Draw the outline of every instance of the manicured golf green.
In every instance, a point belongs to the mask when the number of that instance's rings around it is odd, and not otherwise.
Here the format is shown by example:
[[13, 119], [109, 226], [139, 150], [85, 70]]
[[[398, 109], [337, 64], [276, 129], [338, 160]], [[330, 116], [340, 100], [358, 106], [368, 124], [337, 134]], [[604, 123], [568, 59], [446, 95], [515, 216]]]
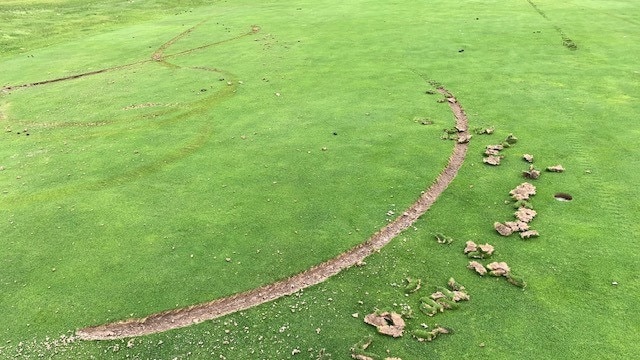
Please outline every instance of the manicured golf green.
[[[0, 207], [2, 242], [0, 254], [0, 358], [68, 358], [215, 359], [349, 358], [352, 345], [374, 334], [368, 353], [405, 359], [494, 358], [501, 359], [630, 358], [639, 351], [638, 212], [635, 184], [639, 179], [639, 98], [640, 6], [631, 1], [489, 1], [384, 3], [373, 1], [179, 2], [10, 0], [0, 3], [0, 167]], [[291, 276], [359, 244], [414, 202], [445, 166], [455, 142], [440, 139], [444, 129], [454, 126], [453, 114], [440, 95], [427, 94], [430, 79], [445, 85], [465, 108], [472, 127], [495, 126], [494, 135], [474, 135], [463, 169], [433, 207], [411, 228], [360, 267], [351, 268], [324, 283], [280, 300], [198, 325], [131, 340], [63, 344], [56, 340], [81, 328], [209, 301]], [[541, 236], [528, 241], [496, 234], [492, 223], [514, 219], [508, 192], [523, 181], [524, 153], [534, 154], [536, 169], [562, 163], [565, 173], [541, 173], [531, 202], [538, 214], [530, 224]], [[461, 253], [467, 239], [496, 246], [492, 261], [504, 261], [528, 283], [523, 290], [500, 278], [480, 277], [466, 268], [469, 259]], [[452, 277], [465, 286], [472, 299], [431, 318], [418, 310], [421, 299]], [[406, 311], [413, 308], [404, 337], [396, 339], [379, 335], [361, 319], [373, 310]], [[519, 139], [496, 168], [481, 163], [485, 145], [499, 143], [511, 132]], [[447, 326], [455, 331], [430, 342], [419, 342], [410, 335], [423, 324]], [[401, 284], [406, 277], [422, 278], [422, 289], [406, 297]], [[451, 245], [438, 244], [432, 234], [441, 232], [455, 239]], [[571, 194], [574, 200], [562, 203], [553, 198], [558, 191]], [[81, 74], [86, 76], [36, 85]]]

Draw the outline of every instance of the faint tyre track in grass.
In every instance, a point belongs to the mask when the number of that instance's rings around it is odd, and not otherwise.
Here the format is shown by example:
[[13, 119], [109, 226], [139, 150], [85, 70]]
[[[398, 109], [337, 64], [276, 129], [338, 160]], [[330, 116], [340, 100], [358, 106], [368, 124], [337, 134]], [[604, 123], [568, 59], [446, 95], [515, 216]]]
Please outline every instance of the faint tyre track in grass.
[[[150, 127], [165, 126], [211, 110], [215, 106], [233, 96], [237, 89], [238, 85], [233, 74], [218, 68], [203, 66], [184, 67], [168, 62], [166, 57], [174, 57], [195, 51], [237, 40], [256, 33], [260, 31], [260, 27], [253, 25], [248, 32], [226, 39], [165, 56], [163, 53], [172, 45], [192, 32], [206, 21], [203, 21], [184, 31], [170, 40], [162, 44], [153, 54], [151, 59], [143, 60], [127, 64], [59, 78], [18, 85], [2, 87], [2, 92], [8, 93], [14, 90], [63, 82], [80, 78], [119, 70], [151, 62], [175, 68], [183, 68], [192, 70], [219, 73], [231, 80], [231, 84], [194, 103], [190, 103], [190, 107], [185, 111], [180, 112], [172, 108], [165, 109], [154, 114], [157, 116], [168, 116], [164, 120], [152, 122], [143, 122], [138, 127], [147, 129]], [[115, 175], [101, 180], [23, 195], [11, 199], [12, 207], [46, 201], [73, 194], [75, 192], [85, 190], [97, 190], [126, 183], [158, 171], [168, 165], [181, 160], [192, 154], [202, 147], [210, 138], [213, 134], [213, 124], [206, 123], [197, 131], [197, 135], [183, 146], [170, 152], [156, 161]], [[119, 130], [111, 131], [102, 128], [97, 133], [89, 135], [83, 133], [82, 138], [101, 137], [119, 134]], [[100, 125], [106, 125], [110, 121], [103, 121]]]
[[[368, 240], [341, 254], [336, 257], [291, 277], [241, 293], [185, 308], [166, 311], [141, 318], [80, 329], [76, 333], [77, 337], [84, 340], [111, 340], [151, 334], [189, 326], [262, 304], [296, 292], [324, 281], [345, 269], [356, 265], [368, 256], [379, 250], [416, 221], [426, 212], [456, 176], [464, 161], [467, 151], [468, 143], [456, 143], [446, 166], [433, 183], [403, 214], [371, 236]], [[446, 97], [456, 119], [456, 126], [464, 130], [461, 135], [467, 135], [468, 121], [465, 112], [452, 94], [439, 85], [436, 89]]]
[[[562, 45], [569, 49], [573, 51], [578, 49], [577, 44], [570, 38], [566, 34], [562, 29], [562, 28], [554, 24], [553, 27], [558, 32], [561, 37], [563, 42]], [[526, 1], [532, 6], [535, 11], [539, 14], [546, 20], [551, 22], [551, 21], [543, 10], [542, 10], [531, 0]]]

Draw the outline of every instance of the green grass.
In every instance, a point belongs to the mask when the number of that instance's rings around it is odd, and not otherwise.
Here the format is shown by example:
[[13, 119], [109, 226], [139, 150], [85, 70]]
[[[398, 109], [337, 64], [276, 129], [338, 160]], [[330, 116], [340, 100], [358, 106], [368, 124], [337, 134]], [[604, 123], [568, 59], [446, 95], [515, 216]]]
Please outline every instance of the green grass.
[[[166, 59], [174, 66], [148, 62], [71, 81], [15, 90], [0, 97], [2, 133], [0, 184], [3, 248], [0, 255], [1, 358], [21, 352], [25, 357], [94, 358], [290, 358], [317, 358], [323, 351], [335, 359], [348, 357], [350, 347], [374, 331], [361, 318], [375, 309], [397, 310], [406, 303], [417, 313], [408, 328], [437, 323], [456, 330], [429, 343], [375, 336], [369, 352], [408, 358], [631, 358], [637, 351], [639, 281], [636, 274], [639, 209], [633, 185], [638, 179], [638, 96], [637, 41], [639, 6], [631, 1], [572, 1], [560, 3], [533, 1], [548, 16], [545, 20], [527, 1], [388, 4], [371, 1], [334, 2], [330, 1], [261, 3], [234, 1], [206, 6], [127, 2], [48, 2], [14, 1], [1, 4], [0, 86], [17, 85], [147, 60], [162, 43], [204, 20], [199, 27], [164, 52], [171, 54], [208, 44], [219, 44]], [[405, 209], [436, 176], [449, 156], [453, 142], [439, 140], [442, 129], [453, 124], [447, 104], [438, 104], [421, 76], [441, 82], [459, 99], [474, 126], [495, 125], [495, 135], [473, 137], [465, 165], [452, 185], [420, 221], [360, 267], [352, 268], [322, 284], [278, 301], [196, 326], [137, 339], [130, 349], [122, 341], [80, 343], [46, 351], [44, 341], [77, 328], [202, 302], [286, 277], [331, 257], [360, 242], [386, 223], [386, 211]], [[512, 219], [507, 192], [521, 182], [522, 153], [533, 153], [538, 169], [560, 163], [568, 170], [561, 174], [542, 173], [532, 203], [539, 215], [531, 223], [542, 235], [528, 242], [496, 235], [492, 223]], [[466, 269], [465, 240], [496, 245], [495, 261], [506, 261], [529, 285], [523, 291], [502, 279], [480, 278]], [[472, 300], [430, 319], [418, 312], [419, 299], [452, 276], [467, 288]], [[482, 165], [483, 146], [500, 141], [511, 132], [520, 139], [497, 168]], [[406, 297], [401, 282], [407, 277], [422, 278], [422, 289]], [[455, 239], [452, 245], [440, 245], [431, 236], [440, 231]], [[579, 46], [575, 52], [566, 49], [556, 26]], [[556, 192], [569, 192], [575, 199], [567, 204], [552, 199]], [[249, 31], [254, 24], [263, 29], [256, 34], [221, 43]], [[415, 116], [433, 119], [431, 127], [414, 123]], [[150, 103], [157, 106], [130, 109], [131, 105]]]

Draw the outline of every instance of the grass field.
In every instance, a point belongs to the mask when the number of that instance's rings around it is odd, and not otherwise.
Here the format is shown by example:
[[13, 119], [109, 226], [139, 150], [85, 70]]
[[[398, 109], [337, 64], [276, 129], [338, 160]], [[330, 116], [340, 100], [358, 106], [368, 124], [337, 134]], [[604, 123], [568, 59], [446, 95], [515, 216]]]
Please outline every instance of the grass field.
[[[372, 1], [230, 1], [211, 4], [205, 1], [51, 1], [13, 0], [0, 2], [0, 124], [3, 131], [0, 152], [0, 207], [2, 242], [0, 254], [0, 358], [279, 359], [283, 358], [348, 359], [352, 345], [375, 334], [370, 353], [407, 359], [491, 358], [496, 359], [631, 358], [640, 351], [638, 216], [637, 190], [639, 160], [640, 70], [640, 6], [629, 0], [607, 1], [439, 1], [388, 3]], [[54, 340], [79, 328], [196, 304], [291, 276], [359, 244], [411, 204], [445, 166], [454, 142], [441, 140], [442, 129], [454, 126], [449, 106], [437, 102], [425, 79], [436, 80], [453, 93], [466, 110], [472, 126], [495, 126], [496, 133], [473, 137], [465, 164], [454, 182], [420, 221], [360, 267], [350, 268], [324, 283], [280, 300], [195, 326], [131, 340], [62, 344]], [[537, 169], [561, 163], [567, 172], [541, 174], [532, 203], [539, 214], [531, 224], [542, 236], [531, 241], [499, 237], [491, 224], [513, 218], [508, 192], [522, 181], [523, 153], [534, 154]], [[376, 309], [398, 311], [408, 305], [416, 312], [407, 322], [408, 330], [441, 324], [456, 332], [424, 344], [406, 335], [398, 340], [376, 334], [361, 318]], [[505, 261], [528, 282], [524, 290], [495, 278], [481, 278], [469, 271], [462, 250], [467, 239], [496, 246], [496, 261]], [[465, 285], [472, 299], [456, 309], [429, 318], [418, 311], [418, 299], [453, 277]], [[511, 132], [519, 138], [497, 168], [481, 163], [485, 145], [499, 142]], [[423, 279], [423, 289], [407, 297], [399, 285], [407, 276]], [[16, 86], [105, 70], [101, 73], [35, 86]], [[450, 246], [438, 244], [432, 236], [439, 231], [456, 239]], [[552, 197], [558, 191], [572, 194], [573, 202], [558, 202]], [[414, 121], [421, 116], [435, 121], [427, 126]], [[164, 61], [152, 61], [161, 48]]]

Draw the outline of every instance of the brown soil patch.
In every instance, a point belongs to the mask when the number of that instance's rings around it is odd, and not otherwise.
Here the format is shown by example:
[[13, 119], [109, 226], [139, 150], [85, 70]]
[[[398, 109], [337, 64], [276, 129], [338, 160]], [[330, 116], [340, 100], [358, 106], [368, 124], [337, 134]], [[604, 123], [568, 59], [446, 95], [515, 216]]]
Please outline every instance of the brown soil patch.
[[365, 323], [372, 325], [376, 327], [379, 333], [391, 336], [395, 338], [403, 336], [405, 326], [405, 322], [400, 315], [396, 313], [392, 313], [384, 312], [385, 313], [378, 314], [374, 313], [366, 315], [364, 319]]
[[490, 155], [484, 158], [483, 157], [483, 162], [490, 165], [496, 166], [500, 165], [501, 161], [501, 157], [499, 156], [494, 155]]
[[520, 207], [514, 214], [517, 219], [523, 222], [529, 223], [537, 214], [536, 210], [526, 208], [524, 207]]
[[[465, 159], [469, 143], [455, 143], [453, 151], [446, 166], [433, 183], [411, 206], [392, 222], [374, 234], [366, 241], [336, 257], [289, 278], [251, 290], [190, 307], [166, 311], [138, 319], [130, 319], [124, 321], [79, 329], [76, 333], [79, 338], [85, 340], [111, 340], [151, 334], [184, 327], [253, 307], [299, 291], [322, 282], [343, 270], [362, 262], [364, 258], [379, 250], [412, 224], [429, 209], [439, 196], [455, 178]], [[442, 87], [438, 87], [438, 92], [445, 96], [460, 128], [467, 128], [468, 121], [464, 110], [451, 93]]]
[[486, 274], [487, 272], [486, 268], [480, 263], [476, 261], [470, 261], [467, 267], [468, 268], [473, 270], [477, 272], [478, 274], [482, 276]]
[[490, 274], [497, 277], [501, 276], [505, 276], [510, 273], [510, 267], [508, 266], [506, 262], [493, 262], [487, 265], [487, 269], [490, 270]]
[[513, 199], [517, 201], [522, 200], [528, 200], [530, 196], [535, 195], [536, 193], [536, 187], [533, 185], [529, 183], [525, 182], [516, 187], [515, 189], [511, 190], [509, 194], [511, 195]]

